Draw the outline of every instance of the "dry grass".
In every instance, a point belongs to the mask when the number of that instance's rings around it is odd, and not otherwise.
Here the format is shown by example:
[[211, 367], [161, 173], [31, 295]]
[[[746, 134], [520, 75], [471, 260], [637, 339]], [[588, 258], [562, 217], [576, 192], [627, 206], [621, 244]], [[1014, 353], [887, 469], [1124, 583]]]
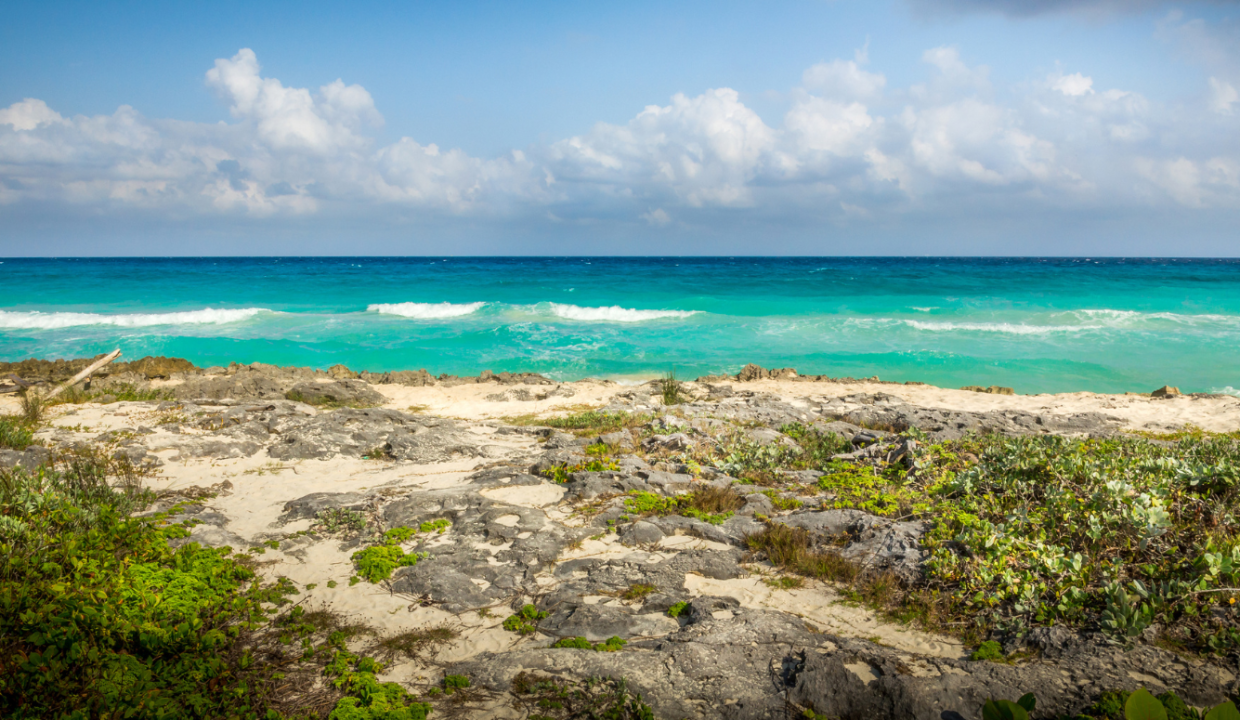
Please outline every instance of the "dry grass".
[[[830, 538], [816, 543], [814, 536], [806, 530], [771, 522], [763, 531], [745, 537], [746, 543], [751, 552], [764, 555], [774, 565], [797, 575], [839, 583], [843, 594], [849, 600], [876, 610], [885, 617], [903, 623], [915, 623], [929, 631], [950, 633], [960, 637], [967, 643], [975, 644], [979, 639], [971, 628], [960, 628], [961, 623], [952, 622], [943, 597], [933, 590], [909, 588], [900, 577], [891, 572], [868, 569], [839, 555], [831, 546], [832, 542], [839, 543], [840, 538]], [[788, 578], [779, 578], [772, 586], [788, 589], [800, 586]]]
[[438, 625], [413, 630], [380, 639], [377, 643], [373, 651], [375, 657], [386, 662], [402, 657], [410, 659], [418, 659], [430, 654], [443, 645], [459, 636], [458, 631], [445, 625]]
[[688, 506], [709, 514], [718, 514], [726, 512], [733, 512], [741, 508], [746, 504], [746, 500], [741, 495], [731, 488], [721, 488], [709, 486], [694, 493], [689, 501]]

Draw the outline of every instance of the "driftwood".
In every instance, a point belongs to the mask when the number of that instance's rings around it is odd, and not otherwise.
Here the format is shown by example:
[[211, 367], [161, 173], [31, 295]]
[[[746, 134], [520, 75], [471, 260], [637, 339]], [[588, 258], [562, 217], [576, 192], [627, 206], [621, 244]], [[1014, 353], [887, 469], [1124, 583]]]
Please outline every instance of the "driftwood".
[[121, 350], [118, 348], [111, 353], [98, 360], [80, 372], [68, 381], [59, 386], [46, 395], [45, 400], [53, 398], [68, 388], [85, 379], [97, 370], [121, 356]]

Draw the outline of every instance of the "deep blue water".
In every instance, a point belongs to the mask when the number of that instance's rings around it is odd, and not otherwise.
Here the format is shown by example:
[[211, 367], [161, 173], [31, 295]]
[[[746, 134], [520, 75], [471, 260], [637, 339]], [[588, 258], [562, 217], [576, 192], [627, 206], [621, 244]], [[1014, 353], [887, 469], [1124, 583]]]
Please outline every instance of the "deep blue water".
[[202, 367], [234, 361], [378, 370], [426, 368], [434, 373], [475, 374], [483, 369], [540, 372], [559, 378], [656, 376], [673, 369], [681, 377], [737, 371], [746, 361], [818, 374], [922, 381], [944, 386], [1002, 384], [1026, 392], [1150, 390], [1167, 383], [1188, 391], [1233, 391], [1240, 383], [1240, 264], [1238, 260], [862, 258], [217, 258], [5, 259], [0, 265], [0, 359], [81, 357], [120, 347], [130, 359], [150, 354], [186, 357]]

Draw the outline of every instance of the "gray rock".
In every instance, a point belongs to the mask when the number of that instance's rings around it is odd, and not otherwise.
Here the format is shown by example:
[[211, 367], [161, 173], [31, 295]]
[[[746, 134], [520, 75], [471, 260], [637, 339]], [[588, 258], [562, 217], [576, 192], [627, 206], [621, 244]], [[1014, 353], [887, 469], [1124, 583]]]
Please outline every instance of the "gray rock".
[[16, 467], [20, 467], [26, 470], [32, 470], [50, 460], [50, 451], [46, 448], [34, 444], [21, 451], [6, 449], [0, 449], [0, 468], [9, 469]]
[[620, 542], [627, 546], [641, 545], [658, 543], [664, 536], [663, 531], [657, 526], [651, 523], [643, 521], [638, 521], [623, 528], [619, 533]]
[[364, 407], [379, 405], [384, 401], [384, 396], [371, 388], [366, 382], [355, 379], [340, 379], [333, 382], [324, 383], [318, 382], [303, 382], [295, 385], [287, 391], [286, 396], [313, 405], [326, 405]]

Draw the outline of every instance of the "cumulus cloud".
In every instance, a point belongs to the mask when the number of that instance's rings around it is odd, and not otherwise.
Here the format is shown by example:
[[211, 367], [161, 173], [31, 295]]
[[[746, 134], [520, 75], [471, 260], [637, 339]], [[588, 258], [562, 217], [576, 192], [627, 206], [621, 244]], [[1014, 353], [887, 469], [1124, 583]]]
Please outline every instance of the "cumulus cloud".
[[[993, 88], [986, 66], [968, 61], [956, 47], [936, 47], [923, 52], [923, 81], [893, 89], [883, 73], [870, 69], [864, 49], [850, 60], [830, 59], [805, 69], [782, 117], [762, 118], [735, 89], [724, 87], [675, 95], [665, 104], [648, 105], [625, 123], [601, 123], [575, 136], [486, 159], [408, 136], [380, 146], [373, 133], [385, 121], [367, 89], [338, 79], [311, 91], [264, 76], [256, 54], [248, 49], [215, 61], [204, 78], [229, 111], [231, 122], [210, 124], [151, 119], [125, 105], [110, 115], [64, 117], [38, 99], [26, 99], [0, 110], [0, 204], [26, 203], [100, 211], [121, 208], [163, 216], [268, 216], [346, 213], [408, 217], [410, 209], [422, 214], [544, 218], [688, 227], [717, 210], [844, 223], [869, 223], [908, 211], [948, 213], [982, 204], [999, 211], [1039, 208], [1240, 207], [1240, 100], [1230, 55], [1213, 56], [1200, 96], [1166, 106], [1129, 89], [1099, 87], [1084, 67], [1063, 71], [1010, 88]], [[1179, 17], [1163, 28], [1170, 38], [1204, 30]]]
[[520, 153], [485, 161], [405, 138], [379, 149], [367, 131], [384, 123], [370, 94], [360, 85], [347, 85], [339, 79], [321, 87], [318, 92], [283, 85], [277, 78], [263, 77], [256, 53], [244, 48], [230, 58], [217, 60], [206, 74], [206, 83], [227, 105], [235, 124], [200, 124], [147, 118], [125, 105], [109, 116], [63, 118], [39, 99], [27, 99], [0, 111], [0, 202], [10, 204], [23, 201], [60, 202], [80, 206], [120, 206], [266, 215], [314, 213], [331, 204], [393, 203], [458, 213], [477, 209], [493, 197], [500, 201], [538, 192], [538, 183], [529, 178], [532, 168]]

